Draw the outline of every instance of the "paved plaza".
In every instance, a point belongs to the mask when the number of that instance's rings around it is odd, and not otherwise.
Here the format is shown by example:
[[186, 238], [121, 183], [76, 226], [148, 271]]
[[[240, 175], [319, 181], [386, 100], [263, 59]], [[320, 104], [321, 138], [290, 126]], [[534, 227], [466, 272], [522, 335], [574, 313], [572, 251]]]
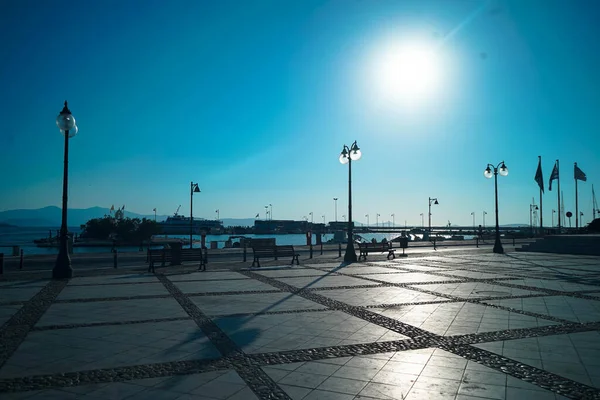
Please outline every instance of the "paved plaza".
[[337, 261], [289, 266], [283, 261], [259, 268], [221, 268], [200, 272], [184, 267], [161, 268], [156, 275], [139, 271], [107, 270], [65, 281], [29, 279], [0, 280], [0, 399], [236, 399], [350, 400], [427, 399], [479, 400], [486, 399], [600, 399], [600, 257], [529, 253], [492, 254], [489, 250], [441, 253], [386, 261], [379, 257], [346, 266]]

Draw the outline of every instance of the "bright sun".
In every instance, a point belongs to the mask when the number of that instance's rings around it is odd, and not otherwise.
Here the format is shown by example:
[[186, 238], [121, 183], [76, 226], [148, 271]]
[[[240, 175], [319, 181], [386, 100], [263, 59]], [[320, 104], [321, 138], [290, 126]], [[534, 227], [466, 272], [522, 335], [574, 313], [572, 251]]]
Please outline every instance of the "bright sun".
[[441, 66], [435, 51], [425, 46], [413, 45], [391, 46], [381, 52], [381, 56], [377, 57], [373, 70], [380, 94], [388, 100], [412, 103], [420, 101], [432, 96], [435, 91], [439, 89]]

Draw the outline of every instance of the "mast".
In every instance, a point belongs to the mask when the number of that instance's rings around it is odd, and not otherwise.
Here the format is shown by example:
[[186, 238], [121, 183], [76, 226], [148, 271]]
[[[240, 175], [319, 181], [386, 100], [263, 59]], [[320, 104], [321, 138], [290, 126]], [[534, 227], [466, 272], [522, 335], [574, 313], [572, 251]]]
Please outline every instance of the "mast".
[[556, 161], [556, 165], [558, 173], [557, 182], [558, 180], [558, 187], [557, 191], [558, 197], [558, 212], [559, 210], [558, 219], [558, 223], [559, 233], [561, 230], [561, 222], [562, 212], [563, 208], [561, 208], [561, 200], [560, 181], [559, 162], [558, 158]]
[[[544, 234], [543, 227], [543, 199], [542, 201], [543, 191], [541, 186], [540, 189], [540, 204], [539, 208], [540, 222], [540, 228], [542, 236]], [[538, 156], [540, 165], [541, 165], [541, 156]]]
[[593, 205], [592, 203], [593, 211], [593, 220], [597, 219], [596, 218], [596, 213], [598, 209], [597, 201], [596, 198], [593, 183], [592, 186], [592, 195]]
[[[580, 228], [579, 227], [579, 219], [578, 200], [578, 180], [576, 176], [575, 177], [575, 199], [576, 205], [575, 209], [576, 223], [576, 229]], [[577, 163], [575, 163], [575, 168], [577, 168]]]

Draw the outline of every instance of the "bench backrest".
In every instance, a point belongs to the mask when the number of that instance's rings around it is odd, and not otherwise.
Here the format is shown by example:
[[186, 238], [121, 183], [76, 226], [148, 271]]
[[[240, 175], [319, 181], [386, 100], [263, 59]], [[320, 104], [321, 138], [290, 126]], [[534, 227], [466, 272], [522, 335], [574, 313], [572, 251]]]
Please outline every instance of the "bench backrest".
[[359, 248], [362, 249], [383, 250], [381, 251], [390, 249], [390, 244], [391, 243], [388, 242], [384, 243], [359, 243]]
[[252, 247], [254, 254], [258, 255], [267, 254], [274, 254], [275, 252], [276, 246], [255, 246], [257, 247]]
[[294, 248], [292, 245], [282, 245], [278, 246], [259, 246], [253, 247], [253, 251], [255, 255], [260, 256], [262, 255], [267, 256], [275, 256], [275, 255], [284, 257], [285, 256], [291, 256], [295, 255]]

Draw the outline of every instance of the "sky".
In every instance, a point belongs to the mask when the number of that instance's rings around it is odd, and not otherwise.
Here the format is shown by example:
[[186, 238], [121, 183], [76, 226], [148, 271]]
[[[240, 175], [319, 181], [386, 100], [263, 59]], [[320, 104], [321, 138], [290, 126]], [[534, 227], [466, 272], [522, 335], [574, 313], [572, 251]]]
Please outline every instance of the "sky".
[[107, 0], [71, 1], [3, 0], [0, 15], [0, 116], [3, 124], [0, 135], [0, 210], [61, 206], [64, 140], [54, 121], [67, 99], [80, 131], [69, 142], [69, 208], [123, 206], [140, 214], [173, 214], [181, 204], [180, 214], [189, 215], [191, 181], [198, 182], [201, 192], [194, 196], [194, 217], [231, 218], [265, 217], [265, 205], [272, 204], [273, 219], [300, 219], [312, 212], [316, 222], [335, 220], [336, 196], [338, 221], [348, 212], [348, 167], [337, 160], [343, 147], [357, 141], [364, 156], [352, 164], [353, 214], [356, 222], [394, 221], [398, 224], [421, 225], [421, 212], [427, 217], [429, 196], [439, 200], [432, 208], [432, 225], [464, 225], [481, 224], [486, 210], [486, 226], [494, 223], [494, 182], [482, 174], [487, 165], [505, 161], [510, 175], [498, 178], [500, 224], [529, 223], [530, 203], [539, 204], [539, 188], [533, 178], [541, 155], [545, 186], [543, 217], [547, 226], [557, 205], [556, 181], [548, 192], [548, 180], [555, 160], [560, 160], [560, 176], [566, 211], [575, 212], [574, 161], [587, 174], [588, 182], [579, 182], [579, 208], [588, 223], [592, 215], [592, 183], [600, 193], [600, 143], [598, 110], [600, 106], [600, 26], [596, 23], [600, 12], [598, 1], [524, 0], [378, 0], [194, 1]]

